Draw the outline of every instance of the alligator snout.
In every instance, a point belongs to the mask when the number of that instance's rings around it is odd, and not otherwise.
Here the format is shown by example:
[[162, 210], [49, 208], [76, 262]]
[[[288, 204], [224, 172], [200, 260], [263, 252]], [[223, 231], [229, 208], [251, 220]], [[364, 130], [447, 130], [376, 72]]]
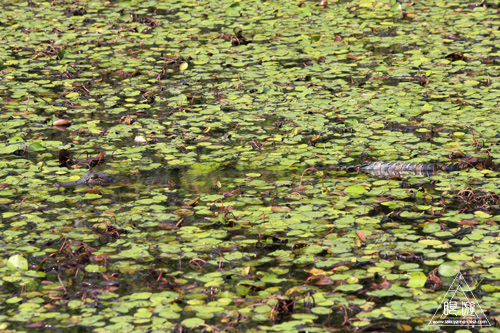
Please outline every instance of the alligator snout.
[[64, 182], [56, 182], [53, 186], [58, 188], [63, 187], [69, 187], [81, 185], [85, 185], [90, 187], [97, 186], [108, 186], [112, 184], [115, 180], [115, 178], [106, 173], [98, 172], [93, 172], [89, 170], [84, 174], [82, 178], [76, 181]]

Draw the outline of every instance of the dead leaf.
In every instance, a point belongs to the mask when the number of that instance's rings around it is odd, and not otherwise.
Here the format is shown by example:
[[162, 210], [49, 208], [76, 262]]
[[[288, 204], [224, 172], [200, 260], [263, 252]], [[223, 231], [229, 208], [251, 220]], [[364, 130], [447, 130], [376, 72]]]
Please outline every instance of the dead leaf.
[[132, 124], [132, 120], [130, 116], [131, 115], [127, 115], [121, 119], [121, 121], [123, 124], [130, 125]]
[[329, 276], [323, 275], [316, 275], [309, 277], [306, 281], [306, 283], [308, 283], [312, 280], [314, 280], [314, 284], [319, 285], [329, 285], [334, 284], [334, 282]]
[[357, 231], [356, 234], [360, 240], [364, 243], [366, 243], [366, 237], [364, 232], [362, 231]]
[[460, 221], [454, 222], [460, 225], [465, 225], [470, 226], [478, 224], [478, 221], [474, 220], [465, 220], [465, 219]]
[[69, 126], [72, 124], [66, 120], [62, 119], [58, 119], [56, 120], [51, 124], [54, 126]]

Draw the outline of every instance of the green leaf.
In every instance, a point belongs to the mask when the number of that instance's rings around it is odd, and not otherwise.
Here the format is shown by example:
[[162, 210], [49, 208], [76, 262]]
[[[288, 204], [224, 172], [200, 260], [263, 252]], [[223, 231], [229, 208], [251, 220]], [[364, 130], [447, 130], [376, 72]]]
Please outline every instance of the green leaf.
[[23, 256], [19, 255], [12, 255], [7, 261], [7, 267], [11, 270], [16, 270], [27, 271], [28, 269], [28, 261]]
[[450, 276], [454, 276], [458, 273], [460, 272], [460, 265], [456, 262], [446, 262], [440, 265], [438, 270], [440, 275], [450, 277]]
[[407, 286], [415, 288], [420, 288], [424, 287], [425, 283], [426, 283], [427, 279], [426, 275], [422, 272], [411, 272], [409, 275], [409, 280]]
[[362, 194], [367, 192], [368, 190], [364, 187], [360, 185], [351, 185], [344, 189], [344, 192], [352, 194]]

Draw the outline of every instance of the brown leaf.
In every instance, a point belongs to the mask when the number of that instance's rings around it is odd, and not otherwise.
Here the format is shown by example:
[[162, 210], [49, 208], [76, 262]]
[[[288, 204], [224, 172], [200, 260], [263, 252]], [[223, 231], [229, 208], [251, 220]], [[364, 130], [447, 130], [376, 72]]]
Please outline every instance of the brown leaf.
[[462, 220], [460, 221], [454, 222], [460, 225], [465, 225], [470, 226], [478, 224], [478, 221], [474, 220]]
[[44, 326], [44, 323], [41, 321], [37, 321], [26, 325], [25, 327], [32, 328], [36, 328]]
[[285, 206], [272, 206], [271, 209], [272, 212], [275, 213], [285, 213], [290, 211], [290, 208]]
[[56, 120], [51, 124], [54, 126], [68, 126], [72, 125], [66, 120], [62, 119], [58, 119]]
[[159, 224], [158, 222], [158, 227], [162, 229], [169, 230], [173, 229], [177, 229], [178, 227], [172, 223], [160, 222]]
[[438, 267], [436, 268], [430, 272], [427, 278], [427, 282], [432, 290], [436, 290], [442, 287], [443, 284], [441, 279], [437, 276], [438, 271]]
[[334, 284], [334, 282], [329, 276], [323, 275], [313, 275], [306, 280], [306, 283], [310, 283], [312, 281], [310, 280], [315, 280], [314, 284], [319, 285], [329, 285]]
[[388, 281], [386, 276], [383, 281], [379, 284], [373, 283], [373, 287], [376, 289], [387, 289], [391, 288], [392, 284], [389, 282]]
[[356, 234], [360, 240], [364, 243], [366, 243], [366, 237], [364, 232], [362, 231], [357, 231]]
[[369, 81], [376, 80], [376, 81], [383, 80], [387, 79], [389, 77], [386, 75], [382, 75], [384, 76], [372, 77], [370, 78]]
[[4, 97], [2, 98], [4, 103], [8, 103], [12, 102], [16, 103], [20, 101], [16, 99], [12, 99], [8, 97]]
[[96, 157], [96, 159], [100, 161], [103, 160], [106, 153], [107, 152], [103, 152], [99, 153]]
[[94, 189], [90, 189], [88, 190], [87, 190], [83, 193], [88, 194], [103, 194], [98, 190]]
[[130, 116], [131, 115], [127, 115], [121, 119], [121, 121], [123, 124], [130, 125], [132, 124], [132, 120]]
[[307, 189], [306, 187], [302, 186], [298, 186], [293, 189], [295, 191], [306, 191]]
[[69, 126], [53, 126], [53, 130], [54, 129], [61, 131], [67, 131], [67, 127]]
[[8, 187], [14, 189], [17, 193], [17, 189], [13, 186], [10, 184], [4, 183], [0, 183], [0, 188], [3, 188]]

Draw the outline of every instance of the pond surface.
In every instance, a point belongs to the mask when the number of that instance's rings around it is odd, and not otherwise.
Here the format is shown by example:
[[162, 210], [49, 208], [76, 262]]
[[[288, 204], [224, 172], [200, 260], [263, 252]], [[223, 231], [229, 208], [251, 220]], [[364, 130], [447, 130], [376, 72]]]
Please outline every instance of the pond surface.
[[[235, 332], [288, 331], [454, 331], [460, 327], [428, 326], [435, 313], [443, 313], [443, 301], [474, 301], [476, 314], [484, 322], [480, 332], [496, 332], [500, 309], [499, 207], [500, 197], [498, 163], [500, 65], [498, 4], [455, 2], [322, 1], [11, 1], [0, 4], [0, 108], [0, 231], [0, 330], [113, 331]], [[383, 179], [344, 167], [376, 161], [415, 163], [473, 163], [473, 168], [427, 176], [395, 173]], [[117, 178], [110, 186], [55, 188], [53, 183], [79, 180], [89, 167]], [[454, 299], [446, 299], [447, 291], [457, 289], [456, 281], [469, 288]], [[463, 318], [465, 307], [454, 317]]]

